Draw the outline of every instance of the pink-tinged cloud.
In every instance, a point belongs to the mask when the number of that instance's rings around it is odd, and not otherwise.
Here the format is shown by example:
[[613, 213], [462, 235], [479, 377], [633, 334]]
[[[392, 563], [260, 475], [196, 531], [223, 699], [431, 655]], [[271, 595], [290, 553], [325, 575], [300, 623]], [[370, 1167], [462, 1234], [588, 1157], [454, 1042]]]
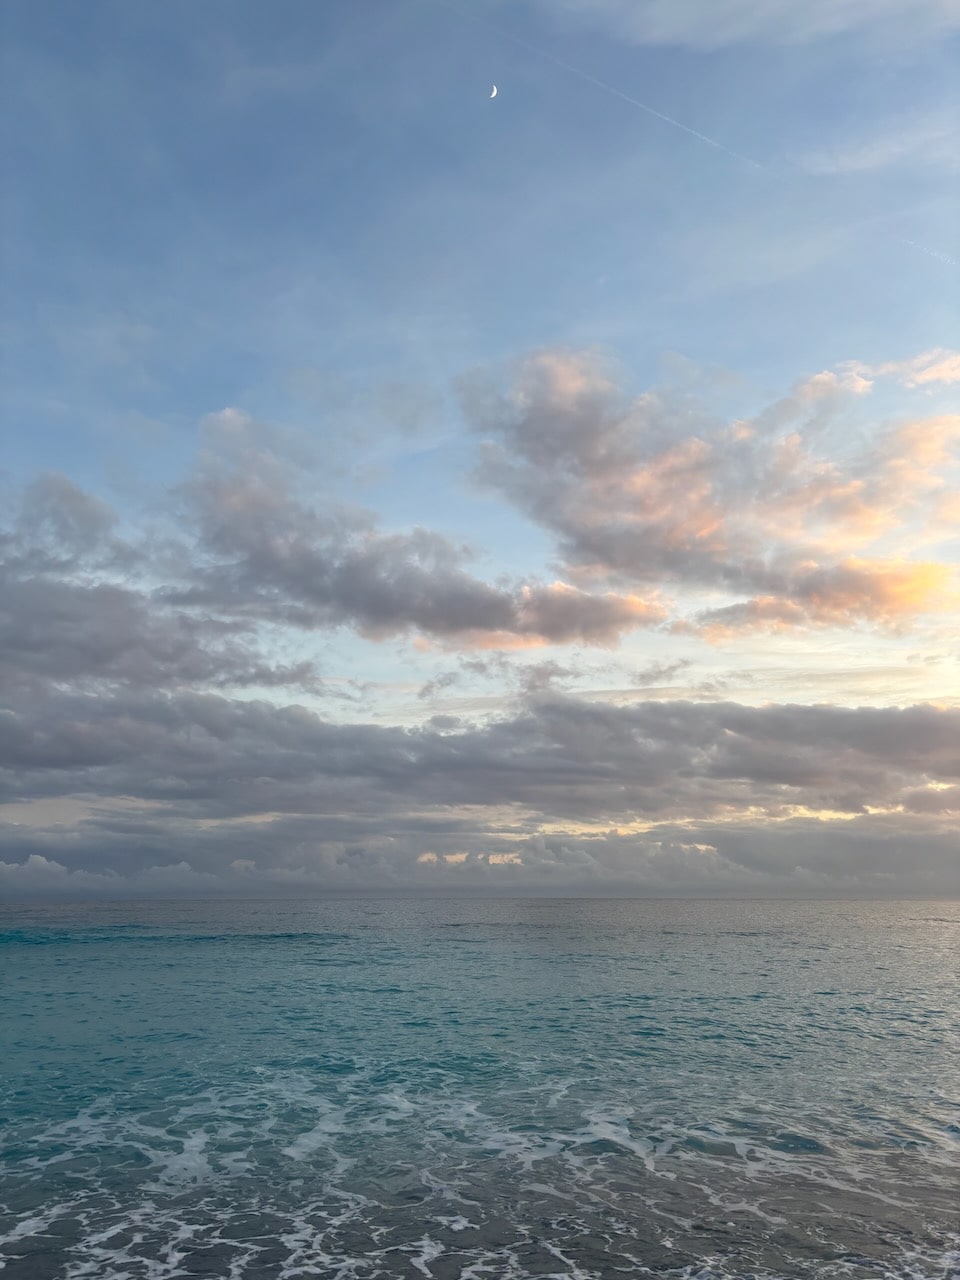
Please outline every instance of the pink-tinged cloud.
[[[500, 393], [487, 386], [465, 389], [465, 410], [486, 438], [479, 476], [556, 536], [565, 579], [623, 590], [726, 594], [729, 602], [711, 611], [709, 626], [850, 626], [861, 622], [898, 627], [912, 617], [957, 606], [949, 566], [928, 555], [915, 564], [915, 548], [933, 545], [949, 534], [950, 496], [960, 485], [960, 416], [941, 415], [878, 428], [853, 450], [844, 438], [844, 413], [869, 393], [870, 383], [856, 371], [814, 375], [752, 417], [723, 423], [686, 398], [654, 390], [631, 398], [621, 391], [609, 368], [591, 353], [552, 351], [533, 355], [518, 366], [512, 385]], [[931, 353], [922, 369], [945, 368], [941, 353]]]
[[908, 388], [929, 387], [940, 385], [951, 385], [960, 382], [960, 352], [947, 348], [936, 348], [909, 359], [887, 362], [874, 366], [852, 363], [846, 367], [848, 374], [867, 380], [879, 377], [894, 377]]
[[[8, 533], [0, 529], [0, 621], [0, 675], [12, 668], [19, 678], [39, 678], [54, 669], [86, 683], [121, 677], [168, 684], [297, 685], [317, 691], [321, 680], [312, 663], [273, 664], [259, 650], [257, 629], [265, 623], [307, 630], [349, 628], [374, 641], [405, 635], [449, 648], [523, 648], [556, 644], [615, 646], [626, 632], [660, 623], [667, 615], [661, 605], [635, 591], [589, 591], [561, 581], [485, 581], [469, 571], [470, 551], [425, 528], [385, 532], [366, 511], [320, 507], [299, 492], [286, 467], [270, 454], [254, 454], [241, 460], [220, 454], [208, 457], [184, 487], [176, 540], [159, 554], [147, 545], [127, 546], [115, 538], [111, 511], [59, 475], [46, 476], [29, 490]], [[241, 414], [225, 420], [234, 434], [245, 426]], [[128, 580], [122, 588], [110, 580], [120, 569]]]
[[213, 467], [195, 476], [188, 490], [189, 515], [197, 531], [192, 584], [168, 594], [173, 603], [216, 608], [220, 612], [280, 618], [292, 625], [310, 628], [346, 626], [375, 641], [408, 633], [448, 647], [513, 648], [559, 643], [613, 645], [624, 632], [662, 621], [665, 610], [633, 591], [592, 593], [563, 582], [486, 582], [467, 571], [471, 551], [425, 528], [390, 532], [381, 530], [368, 512], [320, 509], [297, 491], [290, 478], [264, 460], [258, 467]]
[[[669, 616], [667, 610], [655, 601], [629, 594], [591, 593], [562, 582], [540, 585], [523, 584], [514, 592], [510, 625], [497, 630], [489, 626], [468, 628], [453, 633], [442, 642], [441, 647], [459, 649], [521, 650], [568, 643], [614, 648], [627, 632], [660, 624]], [[418, 647], [429, 648], [433, 645], [425, 638]]]

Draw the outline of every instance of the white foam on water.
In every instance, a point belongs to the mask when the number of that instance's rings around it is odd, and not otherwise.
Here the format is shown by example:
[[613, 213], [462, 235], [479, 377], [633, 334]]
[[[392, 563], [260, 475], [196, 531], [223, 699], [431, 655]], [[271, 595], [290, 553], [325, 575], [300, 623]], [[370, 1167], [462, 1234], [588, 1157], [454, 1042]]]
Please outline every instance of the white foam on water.
[[390, 1109], [398, 1116], [410, 1116], [415, 1110], [414, 1105], [399, 1091], [377, 1095], [377, 1100]]
[[908, 1280], [960, 1280], [960, 1233], [948, 1237], [948, 1246], [939, 1257], [933, 1259], [922, 1257], [918, 1252], [908, 1248], [903, 1248], [903, 1264], [906, 1269], [898, 1275], [884, 1272], [883, 1280], [901, 1280], [901, 1276]]
[[[173, 1280], [190, 1274], [182, 1265], [188, 1256], [188, 1245], [204, 1232], [201, 1224], [179, 1220], [149, 1202], [118, 1219], [108, 1230], [86, 1234], [80, 1247], [83, 1257], [69, 1259], [65, 1265], [64, 1280], [105, 1280]], [[242, 1273], [240, 1267], [250, 1260], [253, 1251], [247, 1246], [240, 1248], [238, 1258], [234, 1259], [227, 1280], [240, 1280]], [[156, 1241], [154, 1247], [159, 1257], [147, 1256], [143, 1250], [149, 1236]], [[130, 1235], [130, 1244], [108, 1246], [121, 1235]]]
[[[17, 1169], [42, 1188], [67, 1175], [72, 1196], [29, 1211], [3, 1239], [15, 1244], [44, 1236], [58, 1219], [80, 1219], [84, 1238], [70, 1243], [64, 1280], [165, 1280], [187, 1274], [190, 1247], [224, 1246], [219, 1275], [244, 1280], [244, 1269], [256, 1265], [268, 1238], [288, 1255], [277, 1266], [278, 1280], [314, 1276], [362, 1280], [393, 1275], [399, 1249], [425, 1277], [452, 1243], [441, 1232], [495, 1231], [515, 1241], [495, 1248], [457, 1241], [461, 1280], [527, 1280], [528, 1275], [594, 1278], [578, 1254], [576, 1215], [625, 1262], [642, 1252], [653, 1222], [666, 1232], [661, 1244], [684, 1255], [684, 1238], [709, 1205], [717, 1221], [740, 1220], [729, 1231], [761, 1232], [798, 1219], [785, 1217], [776, 1195], [788, 1188], [843, 1237], [844, 1210], [836, 1208], [834, 1191], [916, 1212], [914, 1188], [872, 1178], [880, 1156], [836, 1142], [831, 1152], [783, 1149], [782, 1134], [807, 1135], [799, 1119], [744, 1112], [743, 1129], [736, 1114], [687, 1123], [678, 1107], [671, 1113], [659, 1096], [645, 1113], [642, 1102], [596, 1106], [589, 1079], [542, 1077], [484, 1095], [465, 1096], [455, 1076], [425, 1085], [413, 1076], [377, 1093], [374, 1069], [339, 1078], [305, 1072], [259, 1073], [254, 1082], [133, 1108], [133, 1098], [106, 1098], [67, 1120], [35, 1132]], [[959, 1280], [960, 1241], [937, 1253], [929, 1248], [894, 1256], [891, 1242], [882, 1262], [798, 1263], [786, 1275], [887, 1280]], [[430, 1193], [413, 1212], [381, 1192], [383, 1171], [407, 1169]], [[729, 1259], [710, 1254], [698, 1262], [655, 1274], [680, 1280], [743, 1280]], [[938, 1148], [922, 1149], [926, 1180], [957, 1173], [955, 1137], [947, 1133]], [[233, 1215], [263, 1214], [266, 1235], [239, 1239], [220, 1233]], [[533, 1247], [524, 1225], [531, 1210], [546, 1227], [532, 1271], [520, 1261], [516, 1241]], [[437, 1229], [403, 1244], [384, 1232], [403, 1230], [404, 1213], [410, 1229], [436, 1222]], [[116, 1171], [129, 1163], [129, 1190], [118, 1200]], [[549, 1219], [529, 1196], [556, 1198]], [[61, 1164], [79, 1157], [84, 1165], [59, 1173]], [[776, 1280], [777, 1271], [757, 1271], [757, 1280]], [[184, 1209], [186, 1192], [206, 1196]], [[144, 1163], [128, 1162], [125, 1153], [138, 1152]], [[552, 1255], [564, 1269], [550, 1271]], [[646, 1274], [639, 1259], [631, 1271]], [[358, 1249], [357, 1233], [370, 1244]]]
[[476, 1225], [461, 1215], [452, 1216], [436, 1215], [436, 1221], [445, 1226], [452, 1231], [457, 1232], [469, 1229], [476, 1229]]
[[559, 1248], [544, 1240], [543, 1245], [544, 1249], [570, 1269], [562, 1273], [552, 1273], [553, 1280], [594, 1280], [602, 1280], [601, 1273], [593, 1271], [584, 1271], [574, 1260], [569, 1257]]
[[612, 1113], [599, 1110], [587, 1110], [584, 1115], [587, 1125], [572, 1137], [577, 1145], [587, 1145], [599, 1141], [606, 1141], [630, 1153], [638, 1158], [649, 1172], [655, 1173], [654, 1149], [651, 1143], [645, 1139], [635, 1137], [631, 1134], [628, 1122], [633, 1110], [622, 1113]]
[[471, 1261], [461, 1268], [458, 1280], [484, 1280], [485, 1277], [492, 1276], [497, 1280], [529, 1280], [530, 1274], [520, 1263], [515, 1252], [508, 1246], [493, 1250], [483, 1250]]
[[556, 1108], [559, 1104], [567, 1095], [576, 1082], [573, 1078], [569, 1080], [563, 1080], [554, 1082], [550, 1088], [546, 1102], [546, 1106], [551, 1109]]
[[316, 1122], [312, 1128], [300, 1134], [289, 1144], [281, 1148], [282, 1154], [296, 1161], [305, 1161], [322, 1149], [328, 1151], [339, 1167], [349, 1167], [350, 1162], [337, 1151], [333, 1140], [342, 1136], [348, 1130], [341, 1115], [329, 1114]]
[[472, 1207], [479, 1208], [480, 1204], [477, 1200], [471, 1199], [464, 1195], [455, 1183], [438, 1177], [432, 1170], [425, 1168], [418, 1170], [418, 1179], [434, 1193], [449, 1201], [454, 1201]]
[[[736, 1186], [738, 1178], [770, 1185], [792, 1183], [834, 1192], [852, 1193], [893, 1208], [906, 1209], [912, 1205], [909, 1199], [877, 1186], [876, 1166], [871, 1167], [870, 1154], [847, 1148], [829, 1155], [819, 1152], [785, 1150], [775, 1144], [776, 1132], [768, 1143], [753, 1135], [747, 1136], [718, 1123], [677, 1128], [677, 1142], [672, 1156], [679, 1164], [714, 1171], [718, 1183], [728, 1188]], [[684, 1138], [701, 1139], [705, 1134], [730, 1147], [738, 1158], [736, 1162], [715, 1153], [684, 1146]], [[704, 1179], [689, 1175], [699, 1188], [704, 1185]], [[931, 1173], [929, 1162], [924, 1165], [926, 1175]]]
[[424, 1236], [415, 1246], [421, 1251], [415, 1256], [411, 1257], [411, 1264], [425, 1276], [431, 1277], [432, 1273], [429, 1269], [429, 1263], [442, 1256], [445, 1250], [443, 1245], [431, 1240], [428, 1236]]
[[[578, 1259], [575, 1244], [580, 1226], [578, 1219], [567, 1217], [548, 1223], [557, 1236], [536, 1241], [542, 1254], [556, 1259], [563, 1269], [545, 1269], [545, 1256], [532, 1270], [520, 1263], [516, 1248], [531, 1243], [529, 1230], [517, 1224], [517, 1244], [495, 1248], [467, 1248], [457, 1253], [460, 1280], [597, 1280], [615, 1273], [658, 1276], [668, 1280], [795, 1280], [802, 1274], [822, 1279], [854, 1275], [871, 1280], [955, 1280], [960, 1273], [960, 1238], [954, 1236], [939, 1256], [907, 1249], [898, 1260], [870, 1264], [867, 1259], [826, 1263], [819, 1267], [749, 1268], [713, 1252], [695, 1262], [664, 1269], [662, 1262], [654, 1271], [639, 1259], [624, 1267], [635, 1256], [616, 1246], [616, 1266], [598, 1272]], [[426, 1277], [433, 1277], [433, 1264], [447, 1252], [443, 1244], [428, 1233], [406, 1244], [383, 1245], [385, 1206], [357, 1200], [341, 1215], [331, 1215], [329, 1206], [317, 1200], [288, 1217], [288, 1229], [274, 1236], [287, 1248], [287, 1257], [276, 1265], [277, 1280], [301, 1280], [312, 1275], [334, 1280], [365, 1280], [397, 1274], [391, 1259], [399, 1253], [409, 1255], [409, 1264]], [[201, 1200], [195, 1207], [203, 1226], [149, 1202], [116, 1220], [106, 1229], [85, 1234], [82, 1258], [76, 1256], [65, 1265], [64, 1280], [174, 1280], [194, 1273], [186, 1264], [191, 1244], [206, 1246], [224, 1240], [220, 1225], [213, 1229], [214, 1205]], [[257, 1257], [262, 1249], [256, 1241], [230, 1242], [236, 1254], [216, 1272], [226, 1280], [243, 1280], [249, 1267], [263, 1268]], [[336, 1223], [349, 1220], [368, 1237], [369, 1246], [359, 1253], [344, 1249], [334, 1231]], [[436, 1219], [449, 1230], [465, 1230], [475, 1225], [459, 1216]], [[664, 1248], [676, 1248], [673, 1236], [665, 1235], [660, 1241]], [[148, 1237], [155, 1241], [148, 1257], [143, 1250]], [[130, 1237], [126, 1244], [111, 1246], [122, 1234]]]
[[[781, 1215], [765, 1211], [760, 1204], [746, 1200], [733, 1201], [723, 1193], [718, 1194], [714, 1188], [702, 1188], [709, 1202], [727, 1213], [747, 1213], [771, 1225], [778, 1226], [787, 1224], [788, 1219]], [[734, 1227], [736, 1223], [728, 1222], [728, 1227]]]
[[523, 1190], [541, 1194], [545, 1194], [572, 1202], [577, 1203], [578, 1199], [574, 1194], [562, 1191], [555, 1187], [544, 1183], [525, 1183], [520, 1185]]
[[212, 1168], [206, 1153], [206, 1148], [209, 1140], [206, 1131], [196, 1130], [188, 1135], [183, 1141], [180, 1152], [151, 1151], [154, 1163], [159, 1169], [158, 1182], [172, 1184], [198, 1183], [207, 1180], [212, 1175]]
[[563, 1143], [555, 1138], [531, 1134], [521, 1134], [492, 1125], [488, 1127], [481, 1127], [477, 1134], [478, 1141], [484, 1148], [493, 1152], [503, 1159], [511, 1161], [528, 1173], [536, 1164], [555, 1157], [563, 1151]]
[[0, 1235], [0, 1246], [13, 1244], [32, 1236], [44, 1234], [53, 1223], [70, 1212], [69, 1205], [58, 1203], [53, 1205], [45, 1207], [40, 1211], [21, 1218], [9, 1231]]

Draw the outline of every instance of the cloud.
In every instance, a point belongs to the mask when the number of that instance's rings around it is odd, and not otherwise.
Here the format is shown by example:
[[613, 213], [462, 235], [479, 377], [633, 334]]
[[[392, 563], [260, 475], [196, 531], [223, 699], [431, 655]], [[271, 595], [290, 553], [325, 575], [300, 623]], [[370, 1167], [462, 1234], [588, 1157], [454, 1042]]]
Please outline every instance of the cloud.
[[151, 588], [130, 580], [153, 569], [147, 549], [117, 536], [115, 515], [105, 503], [79, 489], [66, 476], [44, 474], [26, 489], [7, 528], [0, 531], [0, 681], [6, 689], [49, 681], [64, 684], [128, 683], [140, 687], [286, 685], [317, 691], [321, 680], [312, 663], [279, 664], [264, 657], [255, 628], [250, 623], [167, 607]]
[[833, 176], [879, 172], [895, 166], [909, 165], [935, 168], [940, 173], [955, 170], [960, 164], [957, 145], [957, 121], [954, 113], [941, 112], [888, 130], [879, 135], [813, 150], [799, 156], [794, 163], [804, 172], [816, 176]]
[[424, 528], [395, 532], [381, 531], [370, 512], [333, 507], [321, 509], [299, 494], [290, 469], [274, 454], [248, 450], [236, 462], [219, 454], [207, 457], [184, 487], [184, 520], [197, 534], [186, 552], [188, 582], [165, 591], [169, 603], [214, 611], [222, 616], [272, 620], [303, 628], [351, 627], [373, 641], [414, 631], [435, 640], [470, 647], [519, 647], [548, 643], [615, 644], [624, 631], [658, 623], [666, 615], [658, 604], [635, 593], [591, 593], [566, 582], [487, 583], [466, 571], [470, 550]]
[[297, 494], [291, 461], [265, 449], [243, 414], [230, 414], [216, 420], [216, 443], [183, 486], [175, 532], [140, 531], [135, 542], [120, 539], [112, 509], [59, 474], [44, 475], [26, 490], [6, 529], [0, 529], [0, 675], [8, 681], [124, 681], [141, 686], [291, 686], [320, 692], [323, 680], [312, 661], [277, 662], [265, 656], [265, 646], [276, 648], [278, 628], [306, 631], [347, 627], [374, 641], [411, 633], [454, 648], [520, 648], [553, 643], [614, 646], [625, 632], [659, 623], [666, 617], [660, 605], [635, 593], [591, 592], [561, 581], [485, 582], [466, 571], [471, 552], [426, 529], [383, 532], [369, 513], [331, 506], [321, 511]]
[[541, 0], [541, 5], [553, 18], [558, 13], [640, 44], [689, 46], [698, 49], [712, 49], [740, 43], [786, 44], [835, 36], [848, 32], [877, 30], [904, 33], [914, 37], [960, 27], [960, 12], [953, 0], [807, 0], [802, 5], [793, 0]]
[[249, 627], [172, 610], [152, 601], [148, 593], [101, 582], [90, 584], [59, 580], [18, 578], [0, 566], [0, 680], [6, 687], [43, 678], [76, 685], [85, 682], [129, 683], [141, 687], [196, 685], [211, 686], [290, 686], [318, 692], [323, 688], [319, 673], [312, 663], [279, 664], [265, 660]]
[[784, 805], [860, 812], [865, 806], [894, 804], [901, 789], [925, 779], [953, 782], [960, 776], [960, 713], [931, 708], [854, 710], [823, 707], [748, 707], [727, 703], [652, 702], [620, 707], [550, 693], [535, 695], [515, 714], [480, 724], [459, 724], [454, 730], [389, 728], [333, 723], [297, 705], [283, 707], [207, 694], [157, 695], [118, 690], [112, 697], [51, 692], [25, 695], [0, 718], [0, 756], [7, 802], [84, 794], [179, 806], [177, 812], [193, 819], [230, 819], [259, 814], [395, 812], [398, 795], [412, 808], [434, 805], [516, 805], [544, 820], [563, 816], [585, 822], [621, 821], [651, 814], [698, 817], [747, 807], [779, 812]]
[[631, 683], [639, 688], [651, 688], [668, 684], [682, 671], [686, 670], [692, 666], [692, 661], [688, 659], [679, 659], [669, 662], [654, 662], [631, 673]]
[[555, 537], [560, 569], [554, 580], [485, 580], [470, 571], [472, 550], [428, 529], [383, 530], [371, 513], [323, 500], [303, 480], [314, 460], [306, 447], [232, 409], [208, 419], [206, 448], [180, 488], [174, 526], [122, 535], [112, 509], [59, 474], [43, 475], [25, 491], [0, 539], [0, 671], [6, 680], [125, 681], [144, 687], [293, 687], [320, 692], [324, 680], [311, 660], [276, 661], [277, 635], [348, 628], [373, 641], [402, 636], [444, 648], [510, 650], [557, 644], [611, 646], [636, 629], [669, 626], [719, 639], [743, 628], [902, 626], [924, 613], [953, 611], [957, 598], [948, 565], [917, 553], [956, 529], [960, 417], [948, 413], [884, 426], [858, 454], [836, 455], [829, 437], [849, 405], [865, 400], [876, 377], [893, 376], [915, 391], [956, 377], [957, 353], [942, 348], [907, 361], [847, 366], [810, 377], [749, 419], [719, 422], [695, 402], [657, 390], [631, 398], [620, 389], [615, 372], [594, 354], [542, 351], [522, 361], [506, 391], [476, 378], [462, 388], [468, 418], [485, 436], [481, 477]]
[[[41, 477], [12, 505], [0, 538], [0, 891], [11, 896], [433, 891], [794, 893], [956, 891], [960, 711], [934, 708], [749, 707], [720, 699], [668, 700], [662, 687], [692, 662], [671, 652], [671, 628], [714, 639], [749, 628], [905, 627], [925, 611], [955, 609], [950, 562], [937, 543], [952, 526], [960, 421], [954, 414], [900, 416], [851, 439], [846, 414], [868, 414], [875, 379], [900, 379], [909, 399], [950, 378], [952, 352], [936, 351], [885, 367], [847, 366], [813, 375], [748, 417], [721, 418], [690, 398], [659, 390], [628, 396], [614, 368], [592, 354], [546, 350], [519, 362], [507, 386], [479, 377], [462, 386], [465, 411], [482, 437], [482, 480], [550, 533], [557, 551], [558, 573], [487, 581], [473, 573], [470, 550], [428, 528], [386, 530], [371, 513], [329, 501], [311, 473], [310, 451], [232, 410], [208, 422], [203, 452], [164, 510], [133, 532], [106, 504], [58, 474]], [[421, 690], [426, 720], [418, 726], [341, 722], [317, 713], [332, 684], [297, 648], [297, 641], [339, 627], [371, 638], [408, 637], [417, 652], [454, 650], [450, 673], [435, 662]], [[660, 629], [659, 648], [622, 660], [508, 653], [553, 643], [607, 646], [638, 626]], [[429, 700], [461, 679], [491, 679], [498, 697], [472, 703], [488, 716], [430, 716]], [[615, 670], [628, 685], [616, 702], [569, 691]]]
[[816, 569], [805, 575], [797, 575], [790, 583], [790, 598], [765, 595], [719, 609], [703, 611], [697, 616], [696, 625], [706, 636], [718, 639], [745, 629], [785, 630], [812, 625], [848, 627], [865, 620], [893, 625], [920, 612], [956, 609], [960, 599], [950, 588], [951, 572], [946, 565], [893, 562], [870, 564], [851, 559], [827, 570]]
[[[594, 354], [574, 351], [543, 351], [520, 362], [506, 391], [478, 379], [463, 385], [464, 411], [484, 440], [479, 478], [554, 535], [565, 577], [623, 591], [725, 594], [731, 600], [704, 614], [704, 626], [715, 628], [718, 608], [728, 629], [738, 622], [782, 628], [815, 625], [899, 624], [921, 614], [956, 608], [947, 565], [912, 560], [913, 547], [949, 535], [951, 516], [943, 501], [960, 481], [960, 416], [940, 415], [881, 428], [855, 451], [836, 445], [844, 413], [870, 394], [871, 383], [859, 365], [813, 375], [748, 420], [718, 421], [694, 402], [656, 390], [629, 399], [609, 367]], [[951, 352], [932, 352], [910, 365], [907, 379], [949, 376]], [[675, 620], [683, 621], [682, 606], [674, 601]]]
[[[509, 714], [480, 724], [450, 722], [410, 729], [332, 723], [305, 709], [193, 694], [86, 696], [50, 691], [44, 698], [25, 697], [0, 718], [0, 777], [15, 820], [0, 828], [0, 868], [12, 892], [87, 892], [92, 886], [116, 892], [261, 891], [269, 887], [382, 890], [449, 885], [446, 874], [456, 870], [462, 884], [567, 886], [624, 884], [635, 889], [803, 891], [839, 887], [911, 893], [919, 877], [942, 892], [957, 888], [960, 712], [924, 707], [879, 709], [654, 702], [619, 708], [550, 692], [534, 695]], [[87, 796], [85, 814], [64, 826], [50, 802]], [[799, 845], [816, 881], [796, 879]], [[876, 831], [885, 831], [882, 856], [869, 843]]]
[[94, 563], [121, 568], [129, 562], [133, 550], [115, 534], [116, 516], [107, 504], [98, 498], [83, 491], [66, 476], [59, 473], [47, 473], [40, 476], [27, 487], [14, 507], [14, 519], [8, 527], [0, 530], [0, 551], [6, 564], [23, 573], [72, 570]]
[[847, 367], [854, 373], [870, 378], [892, 376], [909, 388], [940, 385], [951, 385], [960, 382], [960, 352], [947, 348], [936, 348], [907, 360], [891, 361], [874, 366], [854, 364]]

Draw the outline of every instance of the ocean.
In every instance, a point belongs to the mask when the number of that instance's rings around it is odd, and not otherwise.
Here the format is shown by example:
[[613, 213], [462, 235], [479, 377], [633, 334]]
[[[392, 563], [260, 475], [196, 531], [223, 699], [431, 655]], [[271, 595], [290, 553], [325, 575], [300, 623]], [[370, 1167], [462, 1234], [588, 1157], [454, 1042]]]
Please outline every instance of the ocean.
[[365, 901], [134, 903], [2, 908], [0, 918], [2, 1168], [0, 1172], [0, 1263], [6, 1280], [206, 1276], [254, 1280], [302, 1277], [518, 1280], [528, 1277], [895, 1277], [899, 1280], [960, 1276], [960, 904], [549, 900]]

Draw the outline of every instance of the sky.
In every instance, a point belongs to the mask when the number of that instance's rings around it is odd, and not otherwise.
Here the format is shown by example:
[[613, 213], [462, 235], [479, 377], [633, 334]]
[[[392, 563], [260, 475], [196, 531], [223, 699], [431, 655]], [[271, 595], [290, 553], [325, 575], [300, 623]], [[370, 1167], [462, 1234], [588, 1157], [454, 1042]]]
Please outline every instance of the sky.
[[955, 0], [191, 0], [8, 0], [2, 6], [0, 293], [0, 895], [5, 899], [395, 893], [861, 897], [960, 896], [960, 8]]

